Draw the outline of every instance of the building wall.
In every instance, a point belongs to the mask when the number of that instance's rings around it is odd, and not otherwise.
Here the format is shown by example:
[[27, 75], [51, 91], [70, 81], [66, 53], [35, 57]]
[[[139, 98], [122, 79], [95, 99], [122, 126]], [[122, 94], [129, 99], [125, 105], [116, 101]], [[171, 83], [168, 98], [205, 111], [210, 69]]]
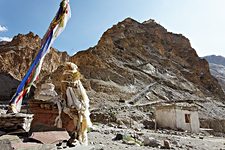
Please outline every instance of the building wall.
[[175, 117], [176, 118], [175, 116], [176, 112], [175, 114], [175, 109], [158, 109], [160, 110], [156, 110], [156, 119], [157, 127], [161, 127], [175, 129], [176, 127], [176, 121]]
[[[175, 109], [171, 107], [172, 108], [156, 109], [156, 121], [157, 127], [167, 128], [176, 129], [180, 129], [198, 133], [200, 129], [200, 126], [198, 112], [196, 111], [191, 111], [187, 110]], [[190, 123], [187, 123], [185, 119], [185, 114], [190, 115]]]
[[[176, 109], [176, 127], [179, 129], [181, 129], [193, 132], [199, 132], [200, 125], [199, 124], [199, 120], [198, 113], [197, 111], [193, 111], [183, 110]], [[186, 123], [185, 118], [185, 114], [190, 115], [190, 123]]]

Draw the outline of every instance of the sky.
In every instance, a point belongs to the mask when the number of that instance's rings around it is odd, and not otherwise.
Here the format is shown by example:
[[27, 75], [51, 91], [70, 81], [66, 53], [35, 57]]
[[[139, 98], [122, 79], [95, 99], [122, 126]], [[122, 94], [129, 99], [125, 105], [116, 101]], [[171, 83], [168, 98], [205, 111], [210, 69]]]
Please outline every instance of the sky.
[[[152, 19], [164, 26], [168, 31], [185, 35], [190, 41], [192, 46], [197, 52], [199, 56], [204, 56], [213, 54], [225, 56], [225, 5], [225, 0], [70, 0], [70, 2], [72, 13], [72, 17], [65, 30], [54, 43], [53, 47], [61, 51], [66, 51], [71, 55], [75, 54], [77, 51], [84, 50], [96, 45], [102, 34], [109, 28], [128, 17], [130, 17], [140, 22], [147, 20]], [[0, 40], [10, 41], [12, 37], [20, 33], [25, 34], [31, 31], [42, 37], [46, 31], [50, 23], [57, 11], [61, 0], [0, 0]]]

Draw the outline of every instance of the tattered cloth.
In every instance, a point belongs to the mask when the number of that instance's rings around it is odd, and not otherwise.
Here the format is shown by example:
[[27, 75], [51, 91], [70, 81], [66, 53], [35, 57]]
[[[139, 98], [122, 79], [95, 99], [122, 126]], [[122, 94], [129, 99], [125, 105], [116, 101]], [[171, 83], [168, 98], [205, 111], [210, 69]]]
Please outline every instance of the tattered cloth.
[[50, 48], [54, 41], [60, 34], [64, 29], [67, 23], [67, 22], [71, 16], [70, 11], [69, 0], [62, 0], [60, 7], [55, 17], [51, 23], [48, 29], [48, 30], [42, 40], [41, 47], [40, 51], [39, 51], [29, 69], [19, 85], [16, 92], [12, 98], [10, 102], [9, 108], [8, 111], [11, 112], [16, 113], [20, 112], [21, 108], [22, 101], [26, 94], [29, 93], [30, 89], [35, 81], [37, 80], [40, 73], [43, 62], [46, 55], [49, 52]]

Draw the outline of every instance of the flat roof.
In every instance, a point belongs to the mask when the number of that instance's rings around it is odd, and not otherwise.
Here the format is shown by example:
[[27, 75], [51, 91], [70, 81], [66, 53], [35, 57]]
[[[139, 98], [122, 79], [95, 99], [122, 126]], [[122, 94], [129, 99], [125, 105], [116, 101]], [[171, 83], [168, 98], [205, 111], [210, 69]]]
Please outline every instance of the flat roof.
[[184, 103], [176, 103], [170, 104], [162, 103], [162, 104], [155, 106], [156, 111], [157, 110], [160, 110], [165, 109], [163, 110], [168, 109], [176, 109], [183, 110], [194, 111], [198, 111], [198, 107], [194, 104]]

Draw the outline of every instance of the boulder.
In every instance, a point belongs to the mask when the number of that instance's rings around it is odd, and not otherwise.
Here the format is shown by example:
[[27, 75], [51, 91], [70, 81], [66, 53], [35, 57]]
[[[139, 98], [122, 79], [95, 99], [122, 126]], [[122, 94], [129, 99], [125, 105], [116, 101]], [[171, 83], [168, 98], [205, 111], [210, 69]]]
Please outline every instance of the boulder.
[[164, 145], [162, 146], [166, 149], [170, 149], [171, 147], [170, 141], [168, 140], [164, 140]]
[[68, 133], [69, 132], [63, 131], [48, 131], [46, 132], [33, 132], [31, 136], [28, 138], [31, 138], [35, 140], [39, 141], [44, 144], [51, 144], [56, 143], [60, 141], [65, 141], [63, 140], [67, 141], [71, 138], [70, 137]]
[[145, 137], [144, 140], [144, 146], [157, 147], [158, 148], [162, 146], [160, 142], [161, 141], [159, 141], [152, 137]]
[[122, 140], [123, 139], [123, 135], [119, 133], [118, 133], [114, 139], [113, 140], [117, 141], [118, 140]]
[[155, 129], [155, 121], [151, 120], [144, 120], [142, 121], [145, 129]]

